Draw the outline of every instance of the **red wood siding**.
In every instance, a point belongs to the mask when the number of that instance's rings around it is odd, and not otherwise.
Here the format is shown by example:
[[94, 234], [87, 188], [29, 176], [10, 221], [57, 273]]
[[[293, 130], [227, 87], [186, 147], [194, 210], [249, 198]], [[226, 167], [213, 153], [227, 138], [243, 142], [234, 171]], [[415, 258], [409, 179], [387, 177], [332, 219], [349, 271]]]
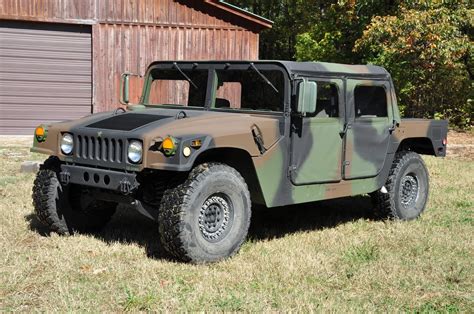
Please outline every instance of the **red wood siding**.
[[98, 22], [103, 23], [122, 23], [172, 25], [180, 25], [206, 27], [217, 27], [221, 28], [230, 27], [235, 27], [252, 30], [256, 32], [261, 30], [262, 26], [228, 12], [219, 9], [215, 6], [208, 4], [201, 0], [0, 0], [0, 19], [21, 20], [68, 23], [89, 24]]
[[90, 24], [96, 18], [95, 9], [96, 1], [102, 1], [100, 0], [0, 0], [0, 18], [4, 19], [19, 20], [25, 20], [51, 22], [85, 24]]
[[[211, 59], [254, 60], [258, 58], [258, 34], [248, 31], [236, 29], [226, 29], [158, 26], [136, 25], [120, 25], [101, 24], [93, 26], [93, 47], [94, 55], [93, 59], [95, 98], [94, 108], [97, 112], [116, 108], [118, 101], [120, 78], [121, 73], [127, 71], [143, 75], [151, 62], [157, 60], [207, 60]], [[132, 101], [138, 101], [142, 80], [131, 80], [131, 91]]]

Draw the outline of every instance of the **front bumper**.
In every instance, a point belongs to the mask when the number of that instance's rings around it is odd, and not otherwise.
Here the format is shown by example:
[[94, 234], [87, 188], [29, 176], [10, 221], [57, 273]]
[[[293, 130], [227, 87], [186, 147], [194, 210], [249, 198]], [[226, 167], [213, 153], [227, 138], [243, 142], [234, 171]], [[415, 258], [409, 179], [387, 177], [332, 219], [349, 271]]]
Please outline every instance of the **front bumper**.
[[61, 171], [59, 175], [61, 184], [66, 185], [70, 183], [116, 191], [124, 194], [128, 194], [138, 188], [139, 184], [136, 179], [136, 174], [109, 170], [86, 167], [79, 166], [61, 165]]

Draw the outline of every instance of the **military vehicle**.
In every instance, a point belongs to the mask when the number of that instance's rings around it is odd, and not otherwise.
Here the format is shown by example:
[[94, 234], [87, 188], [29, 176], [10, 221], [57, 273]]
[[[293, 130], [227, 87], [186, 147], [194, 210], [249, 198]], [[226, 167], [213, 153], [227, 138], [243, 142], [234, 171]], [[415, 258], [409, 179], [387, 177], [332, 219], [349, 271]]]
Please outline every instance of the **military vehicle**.
[[127, 108], [90, 115], [78, 120], [39, 126], [35, 131], [33, 152], [49, 155], [37, 174], [33, 190], [34, 207], [39, 219], [53, 231], [62, 234], [92, 230], [104, 226], [114, 213], [118, 204], [124, 204], [157, 221], [161, 241], [164, 248], [177, 259], [196, 263], [217, 261], [235, 254], [245, 239], [249, 228], [252, 204], [263, 205], [268, 208], [370, 193], [375, 203], [375, 212], [382, 217], [405, 220], [414, 219], [422, 213], [427, 203], [429, 186], [428, 171], [419, 154], [446, 156], [447, 122], [421, 119], [401, 119], [391, 76], [384, 68], [370, 65], [346, 65], [315, 62], [259, 61], [166, 61], [153, 63], [147, 68], [139, 103], [129, 104], [131, 74], [122, 74], [121, 101]]

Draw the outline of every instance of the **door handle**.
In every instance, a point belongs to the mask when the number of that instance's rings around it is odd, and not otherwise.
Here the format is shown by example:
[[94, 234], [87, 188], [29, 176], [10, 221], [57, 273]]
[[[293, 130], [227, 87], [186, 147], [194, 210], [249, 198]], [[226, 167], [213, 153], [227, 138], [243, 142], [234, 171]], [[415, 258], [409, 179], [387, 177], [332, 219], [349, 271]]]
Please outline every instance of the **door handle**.
[[392, 134], [395, 130], [397, 126], [397, 122], [394, 120], [392, 124], [388, 129], [389, 133]]
[[345, 135], [346, 134], [348, 129], [351, 129], [351, 125], [348, 123], [344, 125], [344, 129], [343, 130], [339, 132], [339, 134], [341, 138], [342, 139]]

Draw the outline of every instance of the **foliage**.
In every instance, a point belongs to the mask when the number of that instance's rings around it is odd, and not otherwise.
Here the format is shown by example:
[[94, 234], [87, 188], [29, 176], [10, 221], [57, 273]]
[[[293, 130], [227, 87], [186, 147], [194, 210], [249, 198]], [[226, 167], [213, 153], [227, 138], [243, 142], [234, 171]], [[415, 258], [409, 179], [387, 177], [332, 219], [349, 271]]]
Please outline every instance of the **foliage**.
[[408, 116], [447, 118], [452, 123], [460, 127], [467, 127], [472, 123], [474, 110], [472, 100], [473, 96], [473, 64], [474, 48], [472, 39], [473, 11], [461, 6], [453, 7], [436, 5], [421, 10], [403, 6], [397, 16], [377, 16], [373, 18], [360, 39], [356, 41], [354, 51], [364, 56], [362, 61], [380, 65], [385, 67], [390, 71], [398, 91], [399, 101]]
[[246, 0], [232, 0], [228, 2], [248, 10], [271, 20], [274, 22], [273, 28], [262, 32], [260, 42], [260, 57], [266, 59], [272, 59], [293, 60], [296, 52], [296, 47], [297, 35], [305, 31], [310, 24], [314, 21], [314, 17], [319, 10], [320, 2], [325, 2], [318, 0]]
[[390, 13], [398, 10], [397, 1], [384, 2], [369, 0], [353, 1], [355, 0], [341, 0], [336, 2], [332, 1], [322, 7], [319, 13], [307, 31], [297, 36], [296, 53], [297, 60], [313, 60], [344, 63], [356, 63], [360, 62], [360, 55], [353, 51], [354, 43], [362, 34], [365, 27], [369, 22], [372, 16], [377, 14], [381, 15]]
[[466, 128], [473, 124], [474, 100], [474, 50], [473, 46], [474, 26], [474, 11], [469, 0], [428, 1], [402, 0], [379, 1], [373, 0], [340, 0], [336, 1], [310, 0], [231, 0], [230, 2], [275, 21], [273, 30], [264, 31], [261, 36], [260, 55], [262, 59], [311, 60], [345, 63], [374, 63], [385, 67], [391, 72], [398, 93], [400, 109], [407, 116], [434, 118], [447, 118], [455, 126]]

